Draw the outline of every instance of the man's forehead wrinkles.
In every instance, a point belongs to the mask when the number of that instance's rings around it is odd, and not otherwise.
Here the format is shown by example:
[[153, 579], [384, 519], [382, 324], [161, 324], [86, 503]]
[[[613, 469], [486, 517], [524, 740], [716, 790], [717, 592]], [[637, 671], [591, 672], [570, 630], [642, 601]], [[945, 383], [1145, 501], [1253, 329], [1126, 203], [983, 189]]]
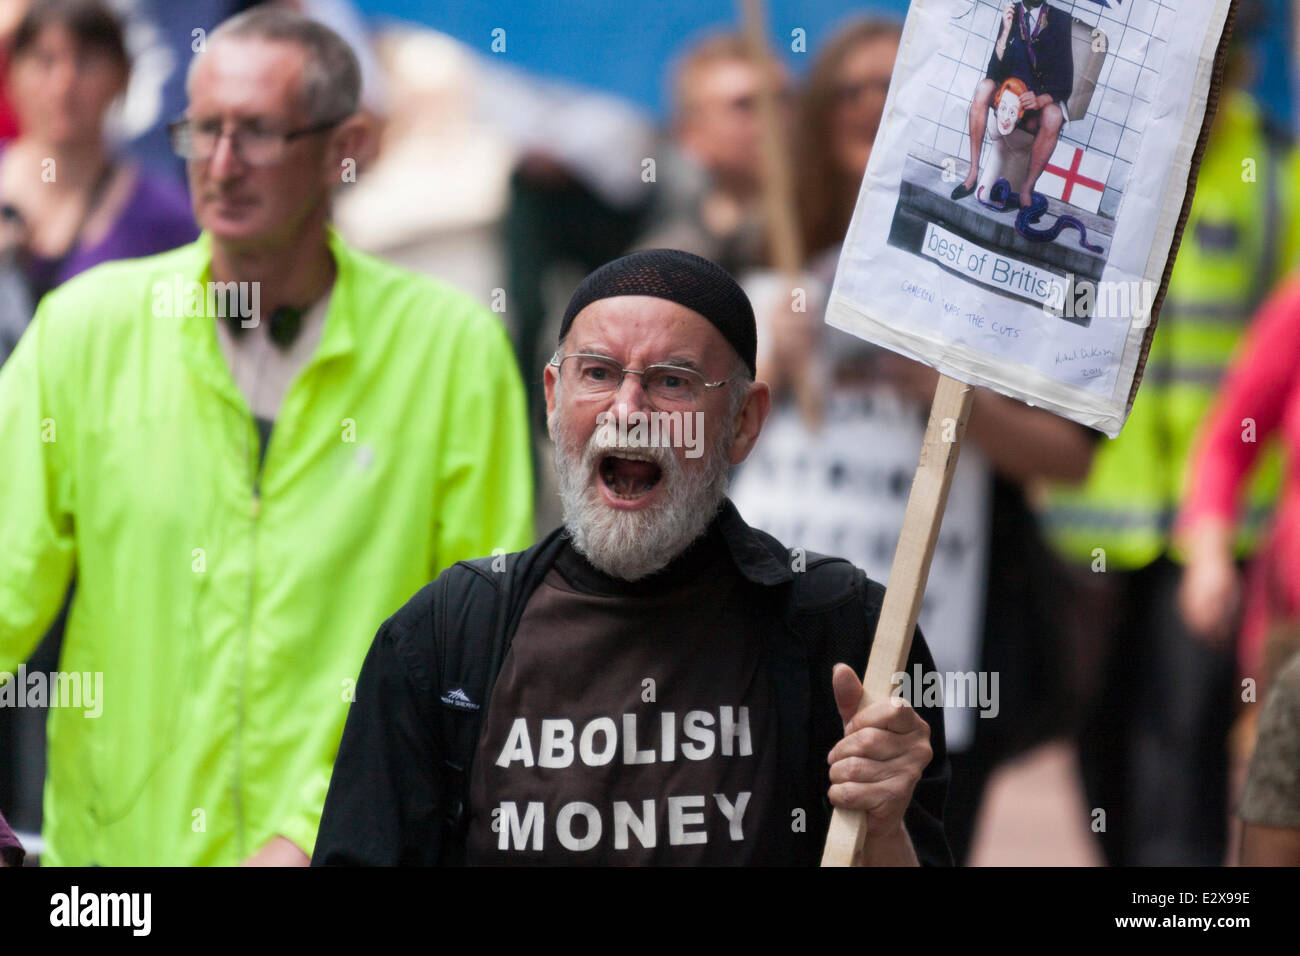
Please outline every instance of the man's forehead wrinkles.
[[593, 323], [603, 331], [614, 333], [621, 332], [626, 335], [630, 333], [629, 326], [642, 326], [636, 331], [639, 336], [654, 334], [680, 334], [688, 324], [686, 310], [662, 310], [643, 304], [639, 305], [611, 305], [596, 311], [592, 317]]
[[591, 318], [592, 334], [610, 339], [627, 340], [639, 343], [647, 340], [670, 341], [672, 348], [690, 348], [677, 342], [692, 334], [694, 323], [692, 319], [699, 318], [703, 323], [708, 321], [685, 308], [677, 306], [668, 311], [645, 303], [634, 306], [630, 305], [622, 307], [611, 305], [594, 312]]
[[612, 323], [599, 317], [592, 323], [594, 327], [579, 340], [597, 350], [603, 350], [612, 355], [617, 342], [623, 350], [640, 351], [652, 348], [675, 354], [691, 354], [693, 350], [690, 345], [682, 341], [686, 336], [686, 329], [676, 323], [660, 322], [650, 321], [634, 328], [616, 319]]
[[569, 354], [579, 354], [598, 355], [613, 360], [613, 355], [611, 350], [604, 346], [600, 345], [586, 344], [580, 342], [575, 344]]
[[250, 115], [275, 111], [282, 111], [292, 104], [292, 87], [262, 73], [237, 72], [211, 75], [197, 80], [190, 107], [210, 112], [218, 111], [235, 115]]
[[[652, 360], [649, 364], [673, 365], [695, 370], [700, 370], [700, 363], [699, 359], [688, 354], [678, 351]], [[578, 342], [574, 345], [573, 350], [570, 354], [586, 354], [597, 355], [621, 362], [622, 360], [615, 355], [615, 350], [604, 344]], [[637, 352], [635, 346], [632, 351]]]
[[191, 105], [203, 104], [235, 115], [242, 113], [288, 112], [294, 107], [301, 88], [302, 63], [292, 57], [299, 52], [292, 45], [282, 44], [275, 46], [259, 45], [256, 41], [244, 42], [239, 39], [228, 39], [210, 47], [196, 70]]
[[223, 107], [218, 106], [214, 108], [191, 108], [188, 115], [192, 119], [199, 122], [210, 121], [229, 120], [242, 127], [268, 122], [275, 122], [281, 119], [276, 110], [248, 108], [238, 106]]
[[584, 353], [601, 355], [619, 363], [621, 367], [639, 367], [651, 365], [673, 365], [689, 369], [707, 377], [721, 377], [724, 372], [714, 367], [717, 357], [731, 354], [726, 341], [709, 319], [688, 307], [652, 296], [612, 296], [589, 304], [576, 317], [565, 345], [566, 353]]

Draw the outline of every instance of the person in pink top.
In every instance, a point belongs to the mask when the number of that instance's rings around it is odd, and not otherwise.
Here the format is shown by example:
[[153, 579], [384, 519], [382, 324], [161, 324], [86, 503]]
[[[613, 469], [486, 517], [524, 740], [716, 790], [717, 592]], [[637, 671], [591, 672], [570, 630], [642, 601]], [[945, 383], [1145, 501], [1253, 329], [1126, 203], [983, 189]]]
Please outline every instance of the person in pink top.
[[[1258, 680], [1261, 701], [1270, 663], [1264, 660], [1266, 636], [1275, 628], [1300, 619], [1300, 276], [1293, 277], [1275, 292], [1260, 309], [1202, 427], [1190, 470], [1187, 495], [1175, 531], [1188, 557], [1179, 597], [1181, 610], [1189, 627], [1207, 640], [1226, 645], [1240, 619], [1238, 660], [1242, 675]], [[1241, 579], [1233, 557], [1232, 543], [1239, 499], [1256, 460], [1272, 436], [1281, 440], [1289, 466], [1269, 541]]]

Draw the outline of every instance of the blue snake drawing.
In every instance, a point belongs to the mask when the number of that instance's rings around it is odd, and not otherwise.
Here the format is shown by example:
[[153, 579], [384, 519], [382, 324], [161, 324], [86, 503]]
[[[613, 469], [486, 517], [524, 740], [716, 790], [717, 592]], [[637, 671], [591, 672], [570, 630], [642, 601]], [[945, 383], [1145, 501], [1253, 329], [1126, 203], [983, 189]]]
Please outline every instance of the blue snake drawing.
[[1036, 228], [1036, 224], [1048, 211], [1047, 198], [1036, 191], [1032, 193], [1032, 200], [1028, 206], [1022, 205], [1018, 194], [1011, 191], [1009, 181], [1004, 178], [998, 178], [989, 189], [989, 200], [984, 199], [982, 186], [977, 194], [978, 201], [983, 205], [998, 212], [1004, 212], [1014, 208], [1019, 210], [1015, 224], [1016, 231], [1026, 239], [1033, 242], [1049, 242], [1055, 240], [1066, 226], [1076, 228], [1079, 232], [1079, 245], [1090, 252], [1103, 253], [1103, 247], [1088, 243], [1085, 224], [1073, 215], [1064, 214], [1057, 217], [1056, 221], [1046, 228]]

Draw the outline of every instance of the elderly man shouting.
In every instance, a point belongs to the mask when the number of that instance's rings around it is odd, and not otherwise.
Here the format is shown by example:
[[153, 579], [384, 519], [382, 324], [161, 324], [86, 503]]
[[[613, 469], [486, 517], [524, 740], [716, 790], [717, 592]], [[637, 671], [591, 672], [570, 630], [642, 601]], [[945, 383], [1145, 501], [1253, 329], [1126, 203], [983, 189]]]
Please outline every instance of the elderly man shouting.
[[[583, 281], [568, 307], [545, 383], [566, 525], [526, 552], [459, 564], [423, 590], [381, 627], [362, 670], [328, 796], [314, 862], [326, 864], [571, 864], [811, 864], [819, 859], [832, 805], [861, 809], [869, 815], [866, 864], [949, 864], [940, 818], [948, 773], [940, 711], [882, 702], [854, 715], [862, 687], [851, 667], [864, 668], [883, 590], [845, 561], [793, 552], [745, 523], [725, 496], [727, 471], [751, 452], [769, 408], [768, 388], [754, 381], [755, 323], [749, 300], [725, 271], [701, 258], [675, 250], [647, 250], [606, 264]], [[702, 453], [693, 457], [675, 438], [686, 418], [703, 422]], [[928, 650], [918, 634], [910, 664], [933, 670]]]
[[45, 809], [46, 863], [85, 865], [302, 863], [310, 859], [332, 765], [369, 636], [416, 588], [459, 559], [531, 542], [531, 485], [522, 388], [503, 330], [491, 312], [445, 284], [402, 271], [351, 249], [328, 225], [330, 193], [358, 147], [359, 70], [353, 53], [333, 31], [289, 11], [263, 6], [214, 30], [191, 69], [188, 114], [172, 126], [173, 145], [186, 161], [200, 240], [170, 253], [93, 268], [45, 298], [0, 380], [0, 672], [11, 671], [32, 651], [77, 576], [59, 671], [103, 680], [99, 714], [62, 706], [51, 712]]

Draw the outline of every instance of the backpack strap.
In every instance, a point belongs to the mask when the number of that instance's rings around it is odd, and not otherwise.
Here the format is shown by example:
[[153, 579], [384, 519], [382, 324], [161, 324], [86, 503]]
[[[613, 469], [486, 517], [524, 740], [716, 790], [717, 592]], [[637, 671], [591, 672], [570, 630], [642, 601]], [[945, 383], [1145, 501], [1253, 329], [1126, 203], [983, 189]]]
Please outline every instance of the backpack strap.
[[464, 861], [465, 832], [468, 824], [468, 772], [485, 703], [484, 694], [500, 602], [500, 575], [495, 578], [481, 560], [459, 563], [438, 578], [437, 609], [433, 633], [440, 685], [435, 689], [439, 696], [440, 772], [444, 796], [440, 864], [461, 866]]
[[433, 640], [439, 675], [441, 773], [445, 798], [440, 864], [463, 865], [469, 816], [470, 776], [480, 732], [496, 680], [529, 597], [542, 580], [565, 539], [555, 531], [542, 542], [526, 551], [459, 562], [438, 577]]
[[[878, 620], [883, 587], [869, 579], [863, 571], [846, 560], [822, 566], [819, 582], [810, 581], [804, 595], [805, 603], [796, 604], [796, 625], [806, 633], [811, 686], [810, 705], [810, 757], [823, 775], [826, 771], [825, 755], [845, 733], [831, 684], [835, 664], [845, 663], [852, 667], [860, 681], [864, 679], [870, 649]], [[830, 805], [823, 788], [819, 795], [829, 823]]]
[[[810, 686], [807, 734], [809, 739], [805, 776], [808, 781], [827, 780], [826, 755], [844, 735], [831, 686], [832, 668], [838, 662], [850, 664], [861, 679], [864, 675], [885, 592], [884, 586], [867, 578], [864, 572], [846, 562], [818, 563], [819, 579], [807, 578], [801, 591], [792, 602], [792, 621], [805, 637]], [[944, 835], [942, 821], [944, 798], [952, 774], [944, 740], [942, 707], [918, 706], [918, 712], [932, 726], [935, 757], [917, 785], [904, 819], [922, 865], [952, 865], [952, 856]], [[832, 810], [824, 785], [808, 795], [808, 833], [825, 834], [829, 826]], [[934, 661], [917, 628], [909, 658], [929, 673], [935, 669]], [[822, 844], [805, 841], [796, 859], [813, 865], [821, 858]]]
[[843, 659], [862, 675], [873, 628], [868, 616], [868, 580], [864, 572], [845, 559], [810, 553], [797, 562], [793, 585], [785, 593], [784, 620], [798, 639], [793, 645], [772, 649], [772, 682], [782, 706], [778, 710], [781, 758], [790, 806], [806, 811], [804, 835], [792, 847], [791, 860], [812, 865], [819, 861], [822, 849], [821, 837], [828, 828], [832, 809], [824, 786], [813, 786], [813, 782], [827, 778], [826, 755], [843, 733], [831, 686], [832, 664]]

